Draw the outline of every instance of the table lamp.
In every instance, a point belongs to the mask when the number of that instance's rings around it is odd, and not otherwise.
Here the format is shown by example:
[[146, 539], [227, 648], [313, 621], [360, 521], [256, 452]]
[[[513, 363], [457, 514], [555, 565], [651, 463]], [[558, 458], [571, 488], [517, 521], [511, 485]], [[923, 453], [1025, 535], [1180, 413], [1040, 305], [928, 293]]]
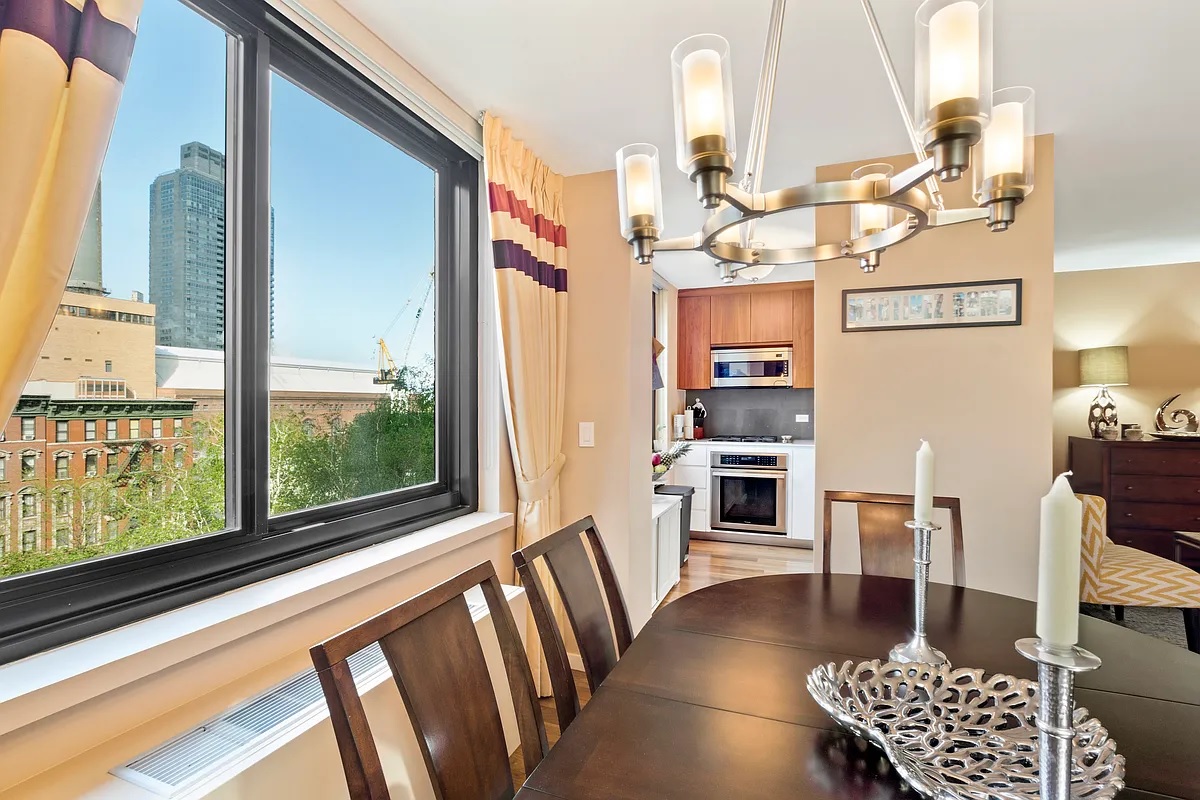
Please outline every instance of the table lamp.
[[1101, 438], [1101, 431], [1105, 428], [1119, 426], [1115, 403], [1108, 391], [1108, 386], [1128, 385], [1128, 352], [1125, 345], [1086, 349], [1079, 351], [1079, 359], [1080, 387], [1097, 386], [1099, 391], [1092, 403], [1089, 411], [1088, 424], [1093, 438]]

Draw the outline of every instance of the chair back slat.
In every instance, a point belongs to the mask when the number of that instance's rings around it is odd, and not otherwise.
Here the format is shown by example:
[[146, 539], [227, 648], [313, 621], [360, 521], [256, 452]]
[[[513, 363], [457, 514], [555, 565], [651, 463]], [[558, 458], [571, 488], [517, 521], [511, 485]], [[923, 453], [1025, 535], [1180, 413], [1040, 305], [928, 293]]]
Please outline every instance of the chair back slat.
[[[827, 490], [824, 494], [822, 572], [831, 573], [832, 514], [835, 502], [856, 505], [858, 519], [861, 572], [866, 575], [911, 578], [913, 574], [913, 531], [903, 524], [914, 517], [914, 497], [907, 495]], [[965, 586], [965, 558], [960, 498], [938, 496], [933, 498], [934, 507], [950, 511], [951, 523], [949, 534], [952, 560], [952, 579], [955, 586]]]
[[613, 631], [604, 599], [582, 539], [573, 536], [547, 552], [544, 557], [560, 595], [589, 679], [594, 677], [598, 685], [615, 666], [618, 658]]
[[441, 800], [512, 797], [513, 787], [503, 729], [484, 655], [465, 599], [459, 595], [382, 638], [380, 644], [392, 671], [414, 727], [423, 734], [422, 752]]
[[632, 630], [627, 609], [606, 550], [594, 520], [588, 516], [513, 553], [513, 559], [528, 595], [549, 669], [560, 727], [565, 730], [579, 710], [579, 700], [562, 637], [545, 584], [538, 572], [539, 559], [543, 562], [559, 595], [580, 651], [589, 687], [594, 693], [632, 641]]
[[532, 772], [548, 750], [536, 691], [515, 623], [491, 562], [485, 562], [312, 648], [311, 652], [329, 707], [352, 800], [391, 800], [377, 750], [346, 659], [371, 643], [378, 642], [388, 662], [412, 724], [438, 800], [509, 800], [515, 794], [502, 723], [483, 650], [463, 592], [481, 585], [498, 641], [514, 704], [527, 773]]
[[905, 526], [905, 522], [913, 519], [913, 505], [859, 502], [857, 508], [861, 569], [863, 574], [892, 577], [913, 577], [913, 531]]

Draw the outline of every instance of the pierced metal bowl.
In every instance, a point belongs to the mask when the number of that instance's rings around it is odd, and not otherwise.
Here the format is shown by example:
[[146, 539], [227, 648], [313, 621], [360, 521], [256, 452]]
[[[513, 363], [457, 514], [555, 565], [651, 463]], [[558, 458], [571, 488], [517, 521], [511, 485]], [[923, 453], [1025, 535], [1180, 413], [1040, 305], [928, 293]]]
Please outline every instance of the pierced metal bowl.
[[[1038, 682], [998, 674], [985, 678], [982, 670], [874, 660], [858, 663], [847, 661], [838, 668], [833, 662], [812, 670], [806, 684], [815, 701], [841, 726], [879, 745], [902, 778], [921, 794], [941, 800], [1036, 800], [1039, 796], [1039, 761], [1036, 720]], [[1105, 728], [1083, 708], [1074, 709], [1075, 742], [1071, 797], [1083, 800], [1109, 800], [1124, 788], [1125, 763]]]

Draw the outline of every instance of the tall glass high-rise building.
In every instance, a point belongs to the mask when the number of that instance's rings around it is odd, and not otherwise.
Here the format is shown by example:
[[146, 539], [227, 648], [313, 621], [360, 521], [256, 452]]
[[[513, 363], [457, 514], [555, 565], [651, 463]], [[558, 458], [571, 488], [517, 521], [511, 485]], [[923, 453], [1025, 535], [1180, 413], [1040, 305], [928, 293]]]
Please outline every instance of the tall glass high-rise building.
[[[156, 305], [156, 344], [218, 350], [224, 349], [225, 294], [225, 156], [220, 152], [198, 141], [181, 145], [179, 169], [159, 175], [150, 186], [149, 199], [149, 300]], [[274, 270], [274, 216], [272, 208], [270, 240], [271, 309], [273, 318]]]

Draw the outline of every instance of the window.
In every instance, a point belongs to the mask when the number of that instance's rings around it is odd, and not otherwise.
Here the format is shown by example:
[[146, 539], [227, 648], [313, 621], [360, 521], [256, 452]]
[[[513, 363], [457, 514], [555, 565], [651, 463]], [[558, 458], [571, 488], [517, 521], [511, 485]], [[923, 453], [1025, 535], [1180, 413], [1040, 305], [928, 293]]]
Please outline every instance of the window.
[[37, 515], [37, 500], [35, 495], [29, 491], [21, 495], [21, 516], [23, 520], [34, 519]]
[[55, 456], [55, 476], [57, 480], [64, 480], [70, 477], [69, 471], [70, 455], [61, 454]]
[[21, 430], [22, 440], [31, 441], [36, 438], [36, 419], [32, 417], [23, 417], [21, 420]]
[[27, 527], [22, 529], [21, 534], [21, 552], [35, 552], [38, 548], [38, 532], [36, 528]]
[[37, 458], [36, 454], [26, 453], [21, 456], [21, 477], [22, 481], [28, 481], [36, 479], [36, 462]]
[[86, 420], [84, 424], [85, 428], [85, 441], [95, 441], [97, 437], [97, 424], [95, 420]]
[[64, 420], [59, 420], [55, 422], [55, 442], [69, 442], [69, 432], [68, 421]]
[[[123, 441], [128, 452], [105, 453], [106, 490], [85, 513], [81, 496], [66, 524], [42, 519], [37, 566], [54, 568], [14, 574], [7, 558], [0, 566], [0, 600], [38, 609], [36, 623], [0, 615], [0, 663], [457, 516], [476, 508], [478, 162], [306, 34], [265, 0], [157, 0], [143, 5], [132, 59], [102, 170], [101, 188], [105, 283], [114, 298], [145, 294], [155, 305], [111, 311], [72, 296], [77, 316], [106, 320], [106, 328], [153, 332], [156, 346], [202, 354], [216, 380], [200, 397], [114, 395], [78, 401], [119, 405], [130, 426], [127, 439], [111, 436], [106, 412], [85, 410], [82, 417], [105, 417], [104, 426], [84, 432], [87, 440]], [[272, 368], [309, 370], [304, 380], [329, 380], [325, 364], [351, 361], [374, 373], [373, 334], [382, 334], [402, 363], [392, 384], [380, 384], [371, 403], [331, 382], [309, 409], [271, 390]], [[123, 357], [119, 341], [110, 350], [75, 356], [77, 378], [118, 385], [120, 375], [83, 375], [103, 360], [108, 374]], [[93, 517], [104, 531], [103, 562], [90, 543]], [[83, 452], [80, 478], [100, 469], [98, 448], [93, 461]], [[292, 411], [315, 422], [309, 430], [292, 422]]]
[[98, 474], [99, 452], [92, 451], [85, 454], [85, 475], [88, 477], [96, 477]]
[[7, 481], [7, 469], [8, 453], [0, 453], [0, 482]]
[[118, 421], [111, 419], [106, 421], [106, 434], [105, 438], [108, 440], [114, 440], [118, 438]]

